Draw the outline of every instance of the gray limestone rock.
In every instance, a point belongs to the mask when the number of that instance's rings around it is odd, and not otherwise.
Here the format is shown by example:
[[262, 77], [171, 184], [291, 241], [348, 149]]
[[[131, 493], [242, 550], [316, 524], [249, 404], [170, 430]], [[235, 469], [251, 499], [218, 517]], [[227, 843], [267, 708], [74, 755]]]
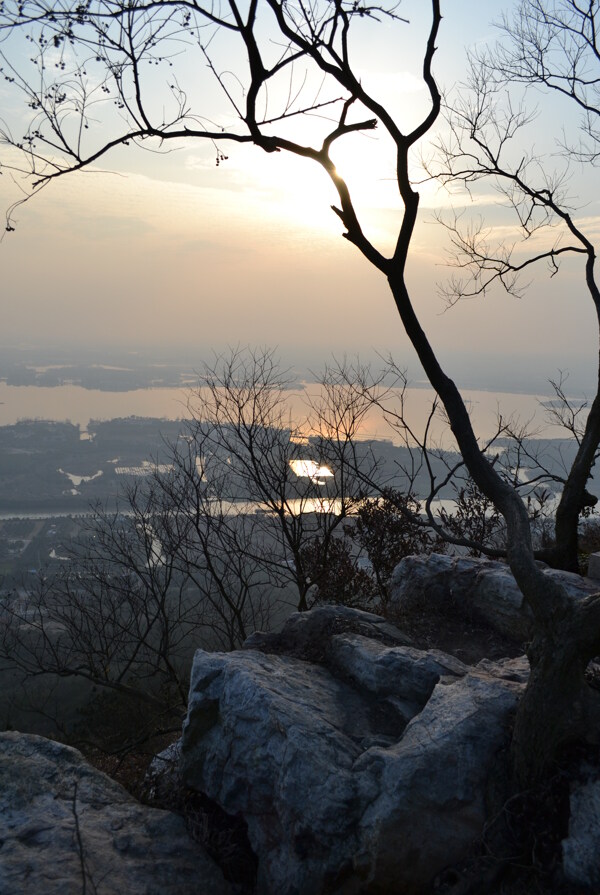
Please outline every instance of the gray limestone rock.
[[205, 793], [231, 815], [241, 813], [247, 824], [250, 843], [259, 860], [258, 889], [263, 895], [288, 892], [318, 895], [326, 879], [334, 879], [342, 866], [349, 863], [357, 847], [356, 822], [360, 805], [376, 794], [363, 791], [370, 782], [353, 773], [353, 765], [365, 749], [378, 742], [393, 742], [398, 732], [387, 717], [372, 717], [369, 706], [349, 686], [337, 681], [324, 669], [290, 657], [269, 656], [249, 651], [230, 654], [196, 653], [192, 672], [188, 716], [184, 725], [182, 751], [184, 783]]
[[387, 647], [361, 635], [352, 634], [333, 635], [331, 642], [331, 661], [336, 669], [352, 681], [354, 685], [377, 696], [397, 703], [402, 700], [409, 705], [407, 721], [421, 710], [431, 695], [435, 686], [441, 678], [448, 676], [455, 678], [465, 675], [469, 669], [462, 662], [438, 650], [425, 651], [405, 646]]
[[141, 805], [118, 784], [88, 764], [77, 750], [40, 737], [10, 732], [0, 734], [0, 892], [9, 895], [80, 895], [84, 892], [107, 895], [230, 895], [231, 889], [214, 863], [188, 836], [183, 819], [173, 814]]
[[[482, 619], [499, 632], [522, 642], [530, 638], [531, 630], [531, 614], [508, 566], [504, 563], [481, 558], [450, 556], [435, 554], [412, 556], [402, 559], [392, 575], [390, 605], [399, 610], [429, 607], [449, 610]], [[583, 596], [598, 589], [591, 582], [575, 574], [545, 568], [544, 573], [562, 584], [572, 596]]]
[[410, 638], [380, 616], [353, 608], [336, 605], [324, 605], [313, 609], [309, 612], [295, 612], [287, 618], [280, 632], [256, 632], [249, 636], [243, 645], [244, 649], [260, 650], [261, 652], [292, 656], [318, 662], [329, 659], [330, 639], [337, 633], [352, 632], [389, 645], [410, 644]]
[[[390, 892], [422, 893], [438, 871], [466, 856], [480, 835], [485, 820], [484, 787], [506, 738], [508, 721], [523, 685], [517, 681], [467, 669], [451, 657], [389, 646], [358, 635], [334, 634], [329, 641], [334, 654], [328, 667], [285, 656], [267, 655], [251, 650], [226, 654], [196, 653], [192, 671], [189, 706], [182, 742], [182, 770], [185, 783], [207, 794], [230, 814], [241, 814], [247, 823], [249, 840], [258, 858], [258, 891], [263, 895], [335, 895]], [[410, 724], [392, 701], [417, 706]]]
[[355, 771], [377, 781], [378, 795], [367, 807], [360, 821], [360, 851], [355, 856], [355, 864], [363, 868], [367, 892], [401, 891], [405, 895], [419, 895], [428, 890], [434, 877], [445, 868], [468, 857], [479, 840], [486, 818], [486, 785], [496, 769], [500, 752], [507, 742], [509, 720], [515, 709], [521, 685], [474, 671], [452, 683], [440, 681], [425, 708], [411, 721], [399, 742], [390, 748], [373, 747], [355, 764]]
[[181, 739], [178, 739], [152, 758], [144, 779], [144, 798], [150, 803], [159, 807], [166, 804], [180, 793], [183, 785], [181, 778]]
[[600, 580], [600, 553], [596, 552], [589, 555], [588, 564], [587, 576], [594, 581], [597, 582]]
[[523, 684], [527, 683], [530, 673], [530, 667], [528, 657], [524, 655], [514, 658], [505, 658], [493, 661], [488, 659], [484, 659], [477, 663], [476, 670], [477, 670], [508, 681], [512, 681]]

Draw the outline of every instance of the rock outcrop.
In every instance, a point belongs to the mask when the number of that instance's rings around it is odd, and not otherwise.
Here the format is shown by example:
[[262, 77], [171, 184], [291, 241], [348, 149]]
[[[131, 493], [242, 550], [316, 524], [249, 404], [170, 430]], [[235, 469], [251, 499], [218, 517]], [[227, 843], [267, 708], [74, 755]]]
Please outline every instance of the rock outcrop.
[[[488, 816], [488, 801], [502, 772], [512, 716], [529, 674], [527, 658], [484, 660], [473, 668], [442, 652], [412, 648], [403, 634], [378, 616], [342, 607], [325, 607], [290, 618], [278, 634], [253, 634], [242, 650], [231, 653], [196, 652], [191, 677], [189, 706], [182, 739], [154, 759], [147, 783], [156, 802], [167, 801], [176, 790], [207, 819], [218, 820], [230, 851], [234, 827], [240, 835], [239, 873], [227, 875], [250, 892], [256, 876], [256, 895], [421, 895], [432, 890], [437, 874], [476, 855]], [[199, 895], [230, 895], [234, 889], [201, 846], [191, 840], [182, 817], [137, 803], [123, 788], [89, 765], [75, 749], [38, 737], [6, 732], [0, 735], [0, 892], [15, 895]], [[580, 769], [572, 786], [569, 832], [562, 844], [564, 874], [567, 881], [592, 893], [600, 888], [600, 787], [596, 769]]]
[[[483, 621], [499, 632], [523, 643], [530, 637], [532, 616], [507, 564], [488, 559], [434, 554], [411, 556], [402, 560], [393, 572], [390, 589], [390, 606], [396, 610], [439, 609], [474, 617]], [[556, 580], [575, 596], [582, 596], [597, 591], [597, 586], [575, 574], [545, 568], [545, 574]]]
[[380, 616], [365, 611], [337, 605], [326, 605], [314, 609], [310, 612], [294, 613], [288, 617], [281, 631], [277, 632], [256, 632], [248, 637], [244, 644], [243, 649], [255, 649], [272, 654], [282, 654], [320, 663], [328, 660], [332, 635], [350, 631], [367, 637], [371, 640], [388, 645], [410, 645], [410, 638]]
[[[185, 784], [204, 792], [230, 814], [244, 817], [249, 839], [258, 859], [258, 891], [263, 895], [306, 895], [399, 892], [422, 893], [441, 869], [466, 857], [480, 837], [485, 818], [485, 786], [496, 767], [526, 671], [522, 659], [470, 669], [449, 655], [406, 647], [403, 636], [376, 616], [331, 607], [292, 617], [279, 635], [255, 635], [247, 645], [255, 648], [227, 654], [197, 651], [192, 670], [189, 707], [182, 740], [182, 771]], [[286, 644], [295, 655], [281, 655]], [[318, 662], [306, 660], [316, 649]], [[312, 633], [304, 641], [299, 631]]]
[[212, 895], [231, 895], [231, 888], [216, 865], [188, 835], [182, 817], [139, 804], [122, 787], [88, 764], [77, 750], [41, 737], [10, 732], [0, 734], [0, 892], [9, 895], [79, 895], [86, 892], [103, 895], [196, 895], [203, 892]]

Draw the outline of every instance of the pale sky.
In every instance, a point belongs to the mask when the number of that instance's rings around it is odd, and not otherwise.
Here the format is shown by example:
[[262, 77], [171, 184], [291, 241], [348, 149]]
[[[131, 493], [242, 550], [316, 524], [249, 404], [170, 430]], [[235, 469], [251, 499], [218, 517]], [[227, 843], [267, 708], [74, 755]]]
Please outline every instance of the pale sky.
[[[318, 367], [334, 353], [370, 355], [392, 351], [401, 363], [412, 364], [412, 353], [403, 334], [385, 281], [341, 236], [342, 226], [329, 207], [336, 197], [324, 174], [311, 162], [249, 147], [223, 146], [228, 159], [216, 167], [213, 147], [199, 141], [181, 145], [168, 155], [156, 155], [132, 147], [116, 150], [93, 170], [67, 176], [50, 185], [16, 213], [17, 229], [0, 244], [2, 279], [2, 342], [46, 345], [72, 343], [142, 348], [157, 345], [198, 349], [199, 362], [209, 349], [238, 344], [277, 346], [284, 359]], [[516, 299], [497, 291], [482, 299], [465, 302], [446, 312], [435, 285], [450, 273], [444, 265], [444, 232], [434, 220], [434, 211], [468, 202], [427, 185], [423, 189], [421, 218], [412, 250], [409, 277], [416, 308], [450, 374], [478, 383], [497, 375], [499, 388], [516, 378], [546, 379], [560, 368], [588, 377], [597, 351], [594, 316], [576, 263], [568, 263], [554, 280], [541, 268], [524, 298]], [[371, 24], [356, 51], [363, 82], [409, 120], [427, 99], [419, 78], [427, 3], [405, 0], [398, 9], [412, 24]], [[377, 135], [354, 137], [336, 162], [353, 188], [369, 232], [380, 248], [389, 248], [398, 214], [386, 146]], [[434, 69], [441, 85], [450, 88], [465, 75], [465, 48], [495, 37], [491, 22], [508, 3], [446, 1]], [[600, 236], [600, 205], [577, 171], [575, 198], [590, 234]], [[484, 191], [477, 196], [474, 210], [493, 226], [502, 226], [495, 196]], [[8, 84], [0, 86], [0, 98], [8, 118], [23, 115]], [[18, 192], [7, 172], [0, 179], [0, 205], [4, 208]], [[557, 101], [550, 117], [572, 127], [567, 108]], [[539, 147], [543, 132], [536, 123], [532, 139]]]

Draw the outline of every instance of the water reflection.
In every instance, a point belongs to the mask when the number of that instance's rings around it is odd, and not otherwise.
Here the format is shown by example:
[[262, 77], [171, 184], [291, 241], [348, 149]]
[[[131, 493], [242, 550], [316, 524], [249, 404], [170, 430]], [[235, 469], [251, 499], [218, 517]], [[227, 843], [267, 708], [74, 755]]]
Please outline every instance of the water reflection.
[[[285, 511], [291, 515], [298, 515], [302, 513], [325, 513], [340, 514], [342, 510], [342, 500], [316, 497], [314, 498], [291, 498], [285, 501]], [[223, 500], [219, 501], [214, 500], [214, 508], [227, 516], [232, 515], [274, 514], [276, 512], [265, 504], [257, 501], [231, 500], [227, 501]], [[0, 512], [0, 520], [24, 519], [81, 518], [88, 518], [94, 515], [94, 511], [92, 509], [85, 511], [75, 511], [64, 510], [23, 513], [5, 512]], [[133, 513], [119, 509], [119, 514], [123, 516], [129, 516]]]
[[309, 478], [311, 482], [320, 485], [326, 485], [324, 479], [328, 477], [333, 477], [333, 473], [331, 469], [325, 465], [320, 465], [313, 460], [307, 459], [297, 459], [288, 461], [292, 470], [298, 477]]
[[57, 471], [69, 478], [74, 488], [78, 488], [83, 482], [93, 481], [103, 475], [103, 470], [98, 470], [95, 474], [89, 475], [77, 475], [69, 473], [60, 468]]
[[[85, 430], [90, 420], [105, 420], [135, 416], [176, 420], [190, 417], [189, 402], [193, 391], [188, 388], [151, 388], [120, 392], [86, 389], [79, 386], [68, 385], [52, 387], [26, 386], [12, 386], [0, 381], [0, 425], [11, 425], [22, 419], [69, 420]], [[487, 438], [496, 429], [498, 412], [527, 420], [536, 417], [538, 424], [544, 417], [544, 409], [540, 407], [540, 396], [465, 389], [464, 395], [469, 405], [476, 429], [481, 438]], [[405, 411], [413, 429], [421, 433], [429, 415], [433, 393], [429, 388], [410, 388], [406, 390]], [[316, 384], [305, 382], [301, 388], [290, 389], [286, 396], [289, 400], [291, 416], [300, 418], [305, 414], [307, 397], [318, 397], [321, 388]], [[374, 410], [362, 420], [358, 438], [396, 438], [379, 412]], [[435, 431], [430, 434], [434, 440], [447, 428], [444, 421], [435, 419]], [[543, 437], [559, 437], [563, 434], [558, 426], [548, 426]]]

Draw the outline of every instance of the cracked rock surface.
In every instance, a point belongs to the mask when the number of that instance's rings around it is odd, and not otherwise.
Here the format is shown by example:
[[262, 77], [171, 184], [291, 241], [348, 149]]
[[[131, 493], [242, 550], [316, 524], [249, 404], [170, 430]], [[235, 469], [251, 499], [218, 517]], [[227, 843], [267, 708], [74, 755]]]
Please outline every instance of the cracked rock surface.
[[6, 895], [141, 895], [230, 895], [231, 889], [214, 862], [188, 836], [183, 819], [174, 814], [141, 805], [118, 784], [88, 764], [79, 751], [42, 737], [8, 732], [0, 734], [0, 892]]
[[[521, 659], [469, 668], [441, 651], [418, 651], [362, 613], [346, 609], [338, 620], [334, 606], [291, 618], [281, 634], [253, 636], [244, 650], [229, 654], [196, 652], [191, 679], [189, 708], [182, 741], [182, 772], [186, 784], [205, 793], [231, 815], [241, 815], [247, 823], [249, 840], [258, 858], [258, 891], [263, 895], [353, 895], [357, 893], [423, 893], [439, 871], [467, 856], [480, 835], [485, 819], [485, 788], [508, 736], [508, 726], [527, 672]], [[304, 655], [299, 641], [308, 630]], [[282, 655], [286, 643], [293, 655]]]
[[[399, 563], [392, 576], [390, 605], [400, 610], [428, 606], [473, 616], [483, 621], [498, 632], [522, 642], [528, 640], [531, 634], [532, 616], [507, 564], [489, 559], [431, 553], [427, 555], [407, 556]], [[573, 573], [546, 568], [543, 572], [576, 597], [582, 598], [597, 590], [597, 583]]]

